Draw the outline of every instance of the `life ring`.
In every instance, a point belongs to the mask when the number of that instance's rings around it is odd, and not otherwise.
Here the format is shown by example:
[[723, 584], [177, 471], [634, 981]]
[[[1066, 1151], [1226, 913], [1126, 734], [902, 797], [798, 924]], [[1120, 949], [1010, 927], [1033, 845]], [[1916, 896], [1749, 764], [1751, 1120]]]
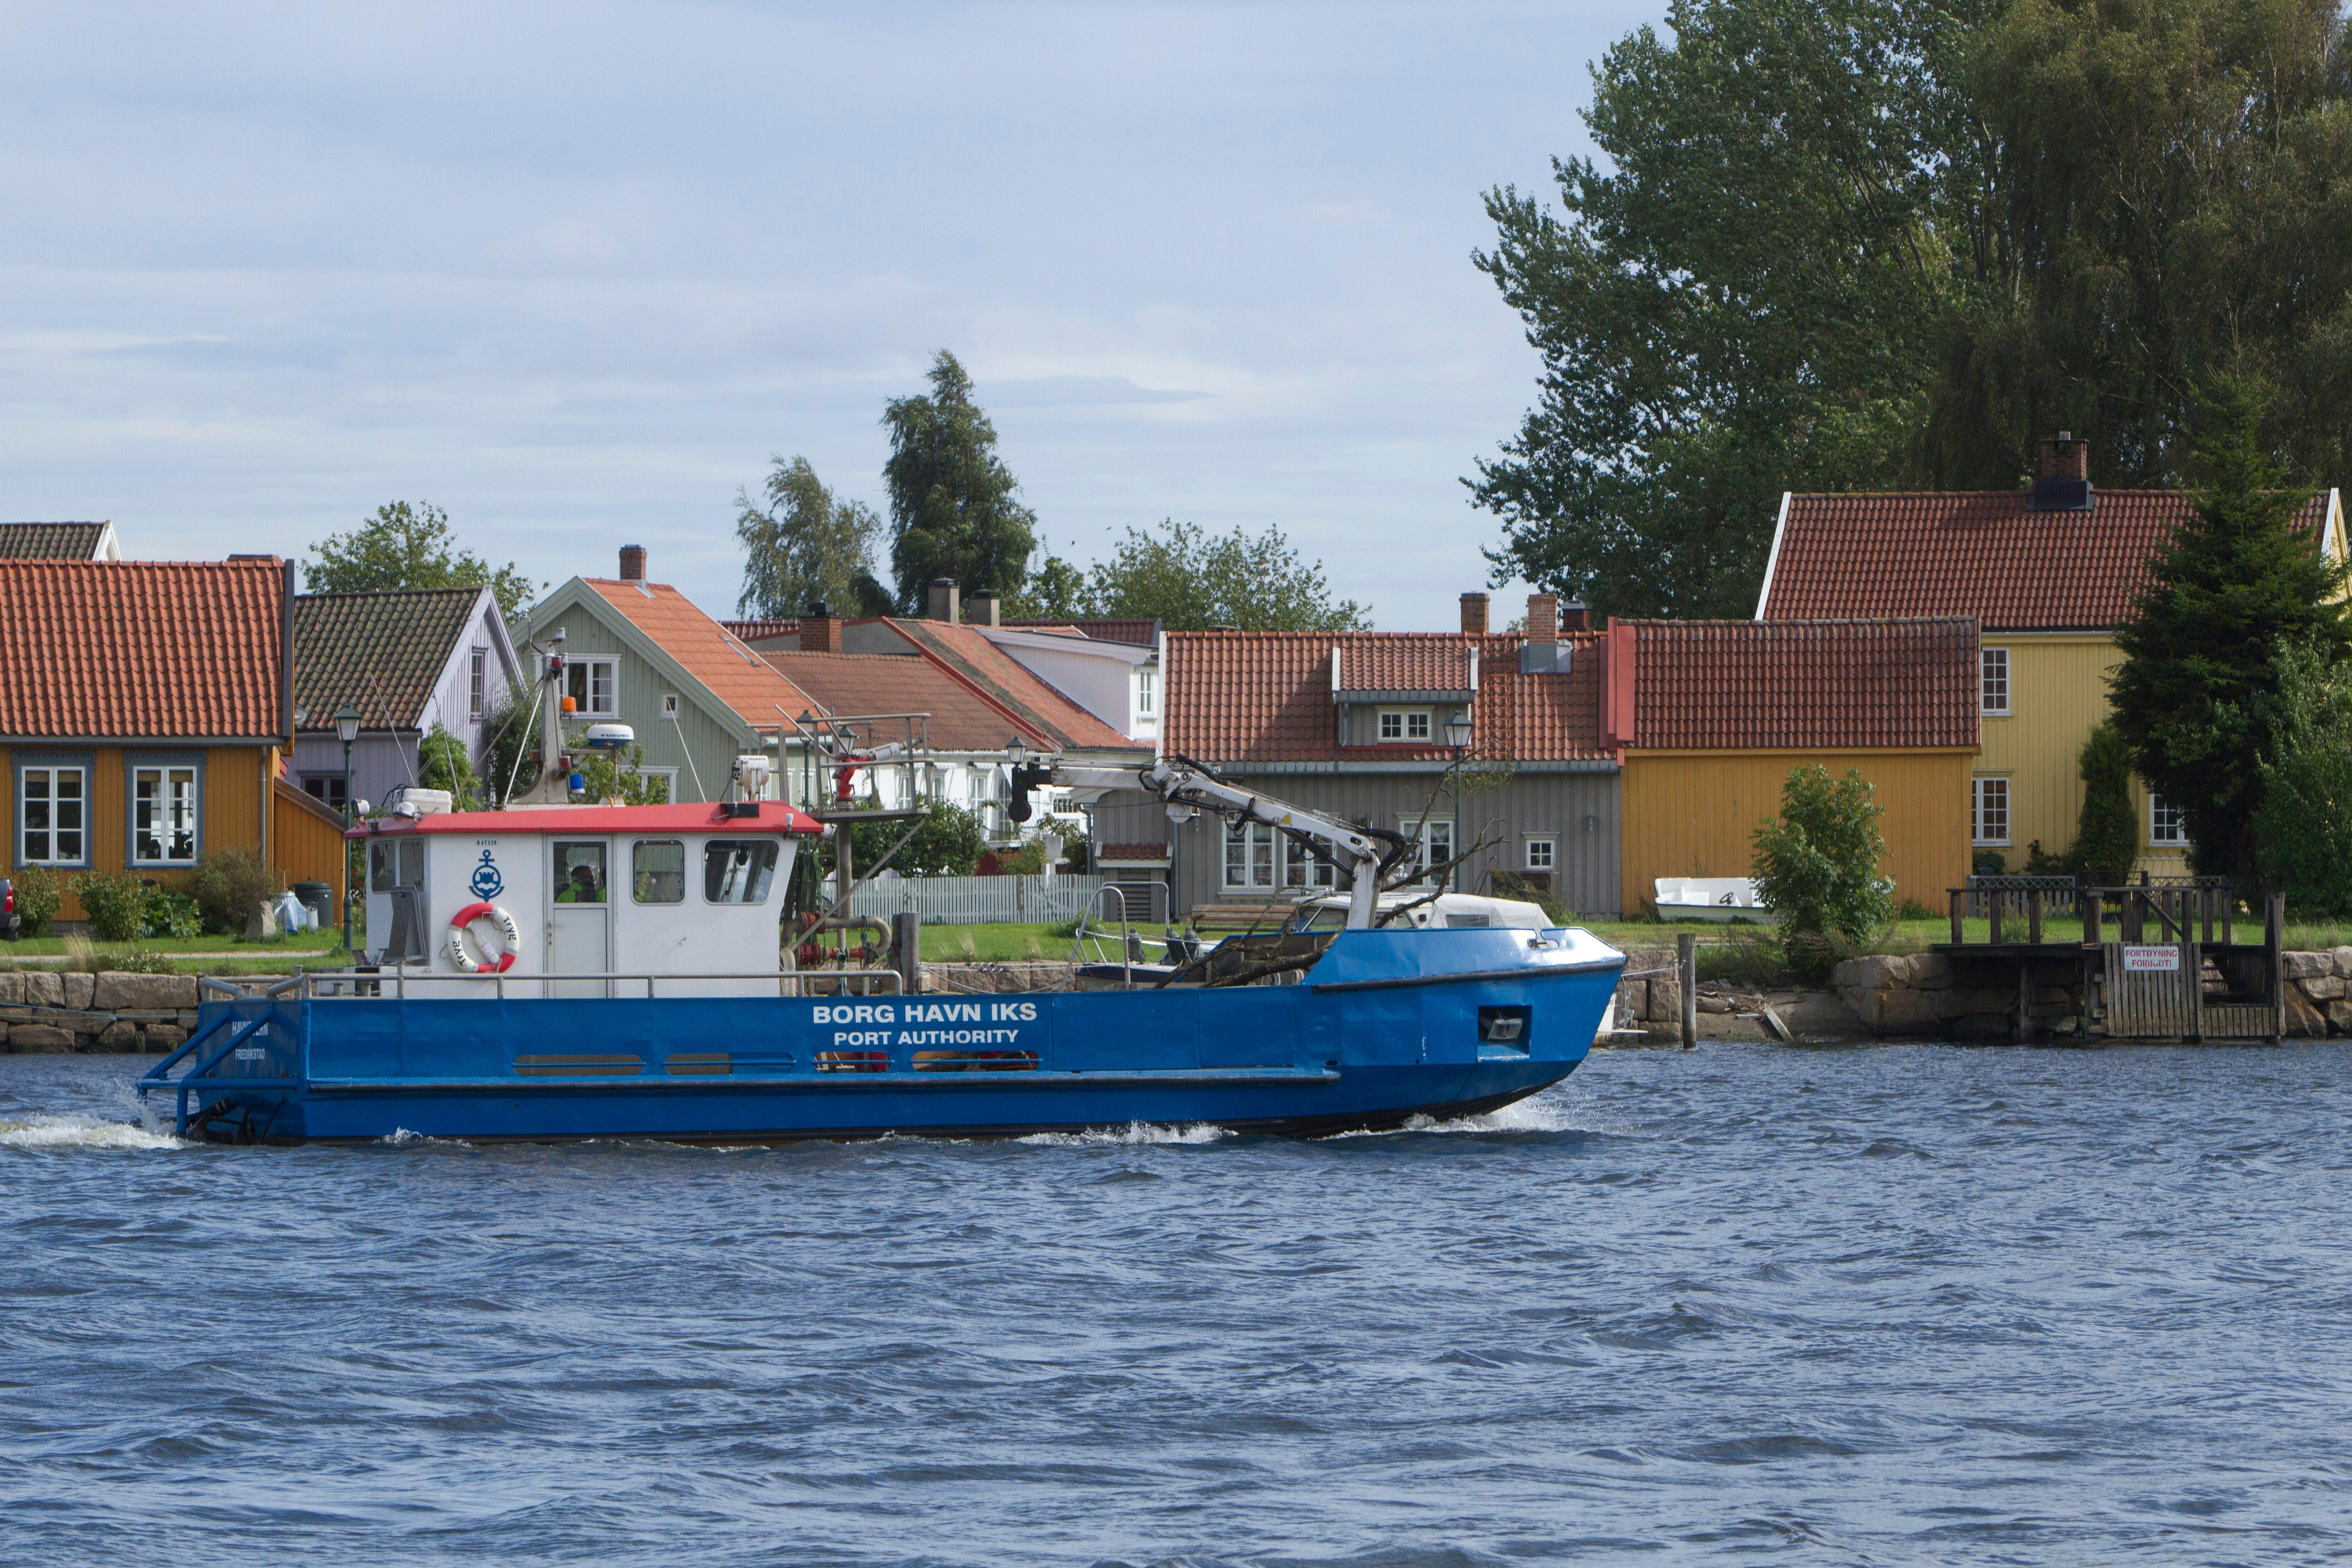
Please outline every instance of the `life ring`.
[[[519, 929], [512, 918], [504, 909], [486, 901], [467, 905], [450, 918], [447, 949], [452, 963], [469, 973], [505, 973], [515, 963], [520, 943]], [[475, 960], [465, 940], [472, 922], [486, 918], [497, 921], [503, 939], [503, 950], [494, 962]]]

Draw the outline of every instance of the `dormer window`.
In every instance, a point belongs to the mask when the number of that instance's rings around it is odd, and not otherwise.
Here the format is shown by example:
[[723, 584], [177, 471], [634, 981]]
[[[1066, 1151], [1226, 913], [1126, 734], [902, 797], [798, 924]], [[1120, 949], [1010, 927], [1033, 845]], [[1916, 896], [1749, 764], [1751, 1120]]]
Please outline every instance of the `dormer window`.
[[1426, 710], [1382, 709], [1378, 713], [1378, 736], [1382, 742], [1427, 742], [1433, 736], [1432, 714]]

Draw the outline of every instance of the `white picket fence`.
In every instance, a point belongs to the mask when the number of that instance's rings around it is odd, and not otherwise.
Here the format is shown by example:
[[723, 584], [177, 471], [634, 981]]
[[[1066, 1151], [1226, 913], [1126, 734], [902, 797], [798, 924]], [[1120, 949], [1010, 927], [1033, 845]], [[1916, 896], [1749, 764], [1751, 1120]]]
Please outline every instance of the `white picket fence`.
[[1014, 876], [896, 879], [875, 881], [851, 896], [853, 914], [885, 918], [902, 912], [919, 912], [927, 924], [962, 924], [990, 922], [1058, 923], [1076, 920], [1107, 879], [1099, 876], [1062, 874], [1049, 879], [1040, 876]]

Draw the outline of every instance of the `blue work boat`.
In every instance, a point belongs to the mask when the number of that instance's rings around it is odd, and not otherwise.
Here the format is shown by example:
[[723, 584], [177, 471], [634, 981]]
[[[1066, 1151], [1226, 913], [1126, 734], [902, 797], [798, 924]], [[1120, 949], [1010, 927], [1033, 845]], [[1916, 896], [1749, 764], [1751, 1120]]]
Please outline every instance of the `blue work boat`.
[[[393, 933], [374, 969], [295, 976], [257, 994], [210, 981], [194, 1033], [139, 1082], [152, 1121], [182, 1134], [227, 1142], [371, 1141], [408, 1134], [473, 1141], [635, 1138], [723, 1144], [889, 1134], [1000, 1135], [1149, 1123], [1196, 1123], [1310, 1136], [1483, 1112], [1558, 1083], [1585, 1058], [1614, 993], [1624, 956], [1581, 930], [1381, 926], [1375, 899], [1357, 900], [1346, 929], [1268, 931], [1158, 965], [1110, 964], [1111, 978], [1073, 971], [1071, 989], [1003, 995], [907, 994], [907, 972], [782, 968], [778, 921], [803, 843], [829, 826], [785, 803], [753, 800], [711, 805], [548, 806], [481, 813], [425, 812], [364, 823], [369, 931]], [[1389, 851], [1363, 831], [1239, 793], [1179, 767], [1158, 765], [1121, 780], [1207, 809], [1251, 810], [1358, 856], [1369, 879]]]

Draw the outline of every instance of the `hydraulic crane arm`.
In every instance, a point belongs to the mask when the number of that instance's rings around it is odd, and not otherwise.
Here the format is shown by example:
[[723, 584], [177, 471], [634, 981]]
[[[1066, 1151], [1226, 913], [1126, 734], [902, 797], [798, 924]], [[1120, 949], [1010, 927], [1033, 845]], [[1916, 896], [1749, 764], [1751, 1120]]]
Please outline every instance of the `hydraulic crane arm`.
[[1320, 845], [1333, 861], [1352, 876], [1348, 929], [1371, 929], [1376, 916], [1381, 881], [1394, 846], [1393, 840], [1335, 817], [1223, 782], [1201, 766], [1175, 758], [1162, 758], [1141, 769], [1066, 765], [1050, 760], [1013, 769], [1011, 815], [1015, 823], [1029, 819], [1029, 792], [1046, 785], [1095, 789], [1141, 789], [1173, 808], [1206, 811], [1230, 820], [1255, 821]]

